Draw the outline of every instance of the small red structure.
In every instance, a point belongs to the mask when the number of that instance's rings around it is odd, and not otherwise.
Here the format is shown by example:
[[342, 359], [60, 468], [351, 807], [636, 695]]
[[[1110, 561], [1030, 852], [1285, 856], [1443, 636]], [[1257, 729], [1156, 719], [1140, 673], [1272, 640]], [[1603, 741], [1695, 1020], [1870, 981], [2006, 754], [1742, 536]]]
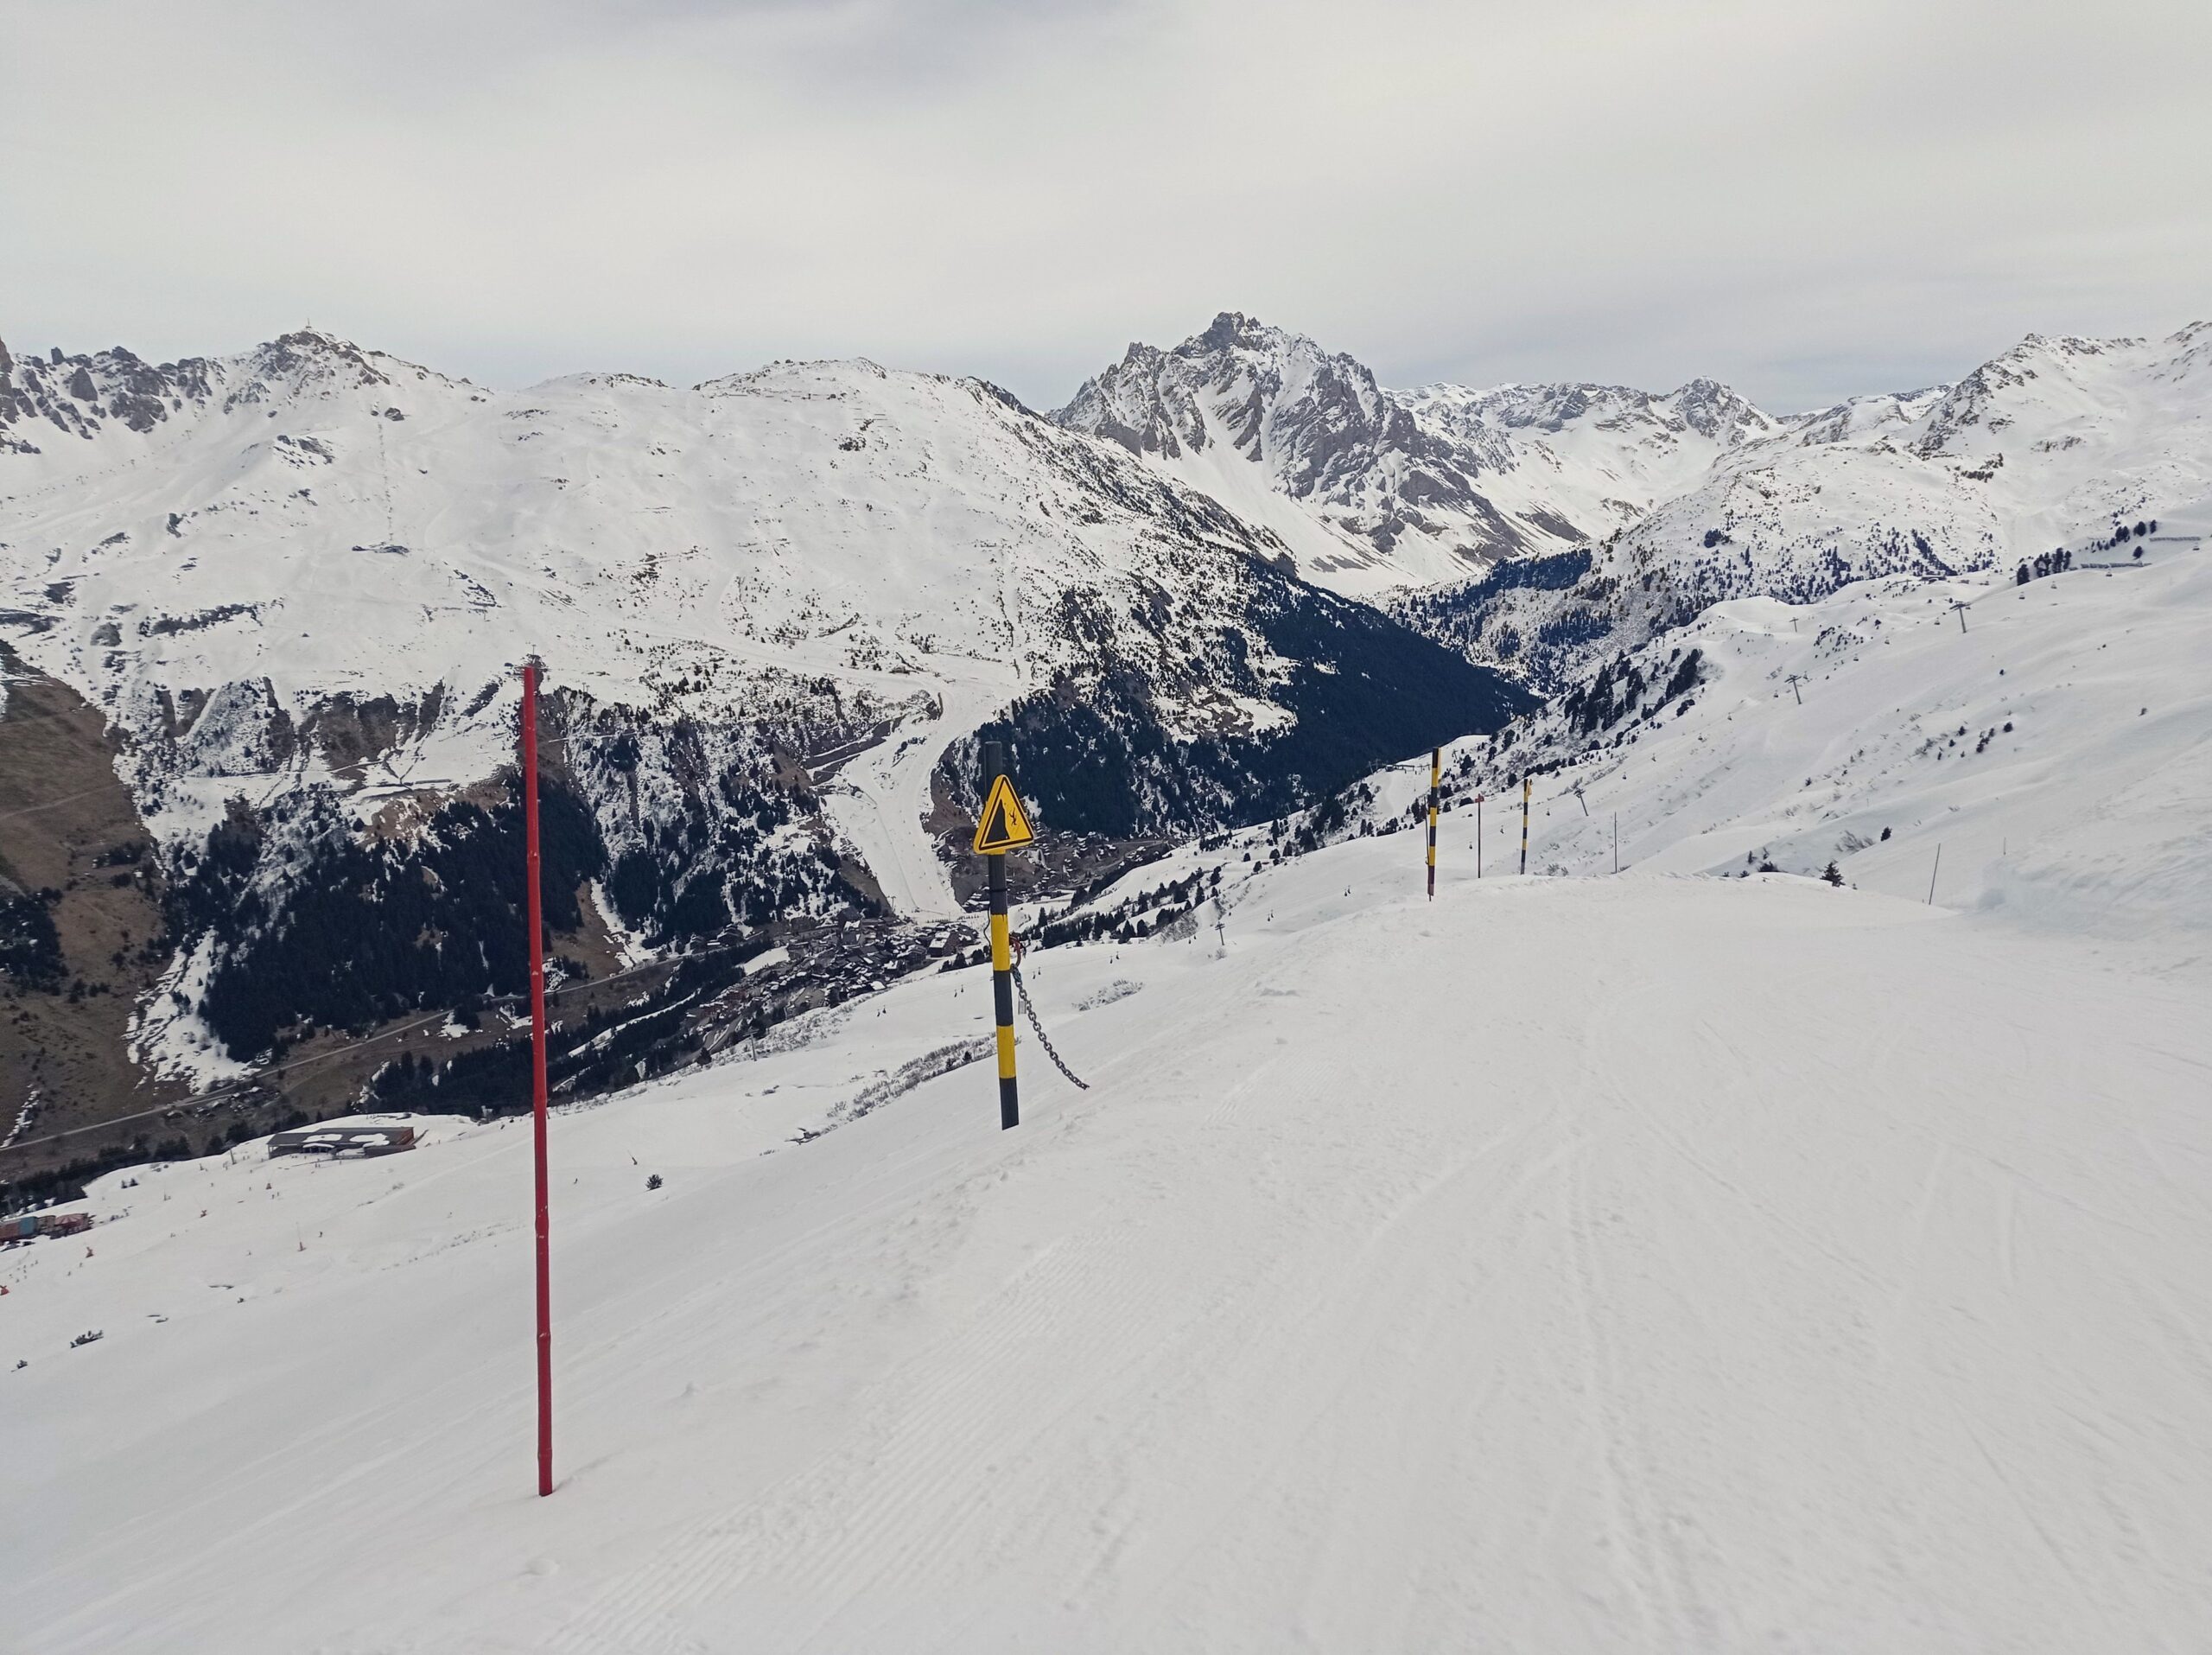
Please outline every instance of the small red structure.
[[91, 1215], [82, 1213], [53, 1213], [23, 1214], [0, 1220], [0, 1241], [7, 1241], [72, 1235], [89, 1230], [93, 1223]]

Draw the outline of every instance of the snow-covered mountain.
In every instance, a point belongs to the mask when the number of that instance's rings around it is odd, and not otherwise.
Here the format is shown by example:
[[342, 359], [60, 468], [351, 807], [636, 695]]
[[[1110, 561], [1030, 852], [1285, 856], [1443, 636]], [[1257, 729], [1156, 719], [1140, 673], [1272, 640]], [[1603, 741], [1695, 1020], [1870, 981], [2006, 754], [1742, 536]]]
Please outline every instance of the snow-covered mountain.
[[1111, 439], [1283, 538], [1306, 578], [1360, 596], [1459, 579], [1500, 559], [1577, 545], [1631, 523], [1656, 500], [1692, 485], [1721, 454], [1781, 427], [1727, 387], [1700, 379], [1665, 396], [1622, 387], [1583, 385], [1510, 385], [1483, 391], [1441, 384], [1408, 391], [1385, 390], [1357, 360], [1237, 313], [1222, 313], [1207, 329], [1167, 351], [1138, 342], [1053, 416], [1065, 425]]
[[204, 829], [241, 776], [290, 767], [297, 779], [335, 777], [363, 757], [308, 721], [337, 703], [390, 698], [391, 730], [359, 786], [364, 807], [391, 788], [480, 778], [509, 751], [516, 660], [536, 650], [555, 684], [597, 704], [671, 718], [778, 722], [798, 757], [920, 713], [957, 734], [990, 710], [1062, 682], [1139, 678], [1161, 727], [1183, 740], [1262, 741], [1291, 724], [1279, 700], [1300, 661], [1276, 651], [1260, 612], [1286, 607], [1369, 627], [1365, 615], [1287, 585], [1268, 566], [1282, 548], [1217, 505], [1033, 417], [982, 383], [889, 372], [867, 363], [781, 365], [683, 390], [621, 375], [584, 375], [498, 394], [319, 335], [296, 334], [240, 358], [149, 367], [124, 353], [18, 368], [0, 529], [26, 659], [77, 685], [124, 725], [149, 812]]
[[[574, 921], [620, 952], [795, 917], [959, 912], [938, 846], [974, 791], [973, 730], [995, 720], [1048, 828], [1117, 841], [1268, 815], [1389, 756], [1503, 717], [1516, 693], [1375, 612], [1295, 581], [1277, 538], [1103, 443], [1046, 422], [986, 384], [849, 363], [781, 364], [683, 389], [626, 375], [576, 375], [515, 393], [493, 391], [321, 334], [300, 332], [238, 356], [150, 366], [123, 349], [60, 360], [7, 358], [0, 385], [0, 642], [101, 710], [120, 744], [116, 764], [160, 850], [175, 960], [148, 1015], [213, 1003], [224, 1044], [245, 1057], [295, 1022], [359, 1027], [511, 977], [513, 960], [486, 957], [448, 902], [458, 867], [503, 866], [515, 824], [498, 777], [512, 756], [520, 660], [541, 655], [552, 691], [556, 878], [586, 888]], [[331, 979], [355, 927], [390, 919], [395, 902], [422, 906], [398, 953], [365, 946]], [[309, 922], [301, 901], [343, 891]]]
[[1929, 579], [2018, 564], [2062, 549], [2082, 555], [2212, 493], [2212, 324], [2198, 324], [2159, 340], [2029, 339], [1948, 387], [1890, 398], [1870, 398], [1803, 417], [1723, 453], [1700, 480], [1595, 546], [1500, 568], [1484, 577], [1395, 601], [1395, 614], [1478, 659], [1510, 664], [1540, 688], [1565, 684], [1603, 656], [1667, 632], [1724, 600], [1763, 595], [1802, 603], [1857, 580], [1896, 574]]
[[[130, 882], [97, 925], [41, 928], [43, 878], [0, 868], [0, 954], [57, 983], [56, 947], [121, 961], [106, 989], [133, 1005], [132, 1048], [149, 1065], [205, 1079], [317, 1030], [371, 1030], [515, 987], [514, 665], [537, 652], [551, 684], [548, 856], [567, 964], [598, 975], [717, 938], [765, 946], [765, 927], [886, 916], [940, 923], [961, 912], [960, 863], [941, 855], [973, 801], [979, 738], [1005, 740], [1060, 858], [1038, 876], [1072, 893], [1177, 837], [1290, 812], [1392, 758], [1494, 725], [1529, 703], [1498, 672], [1549, 696], [1586, 743], [1590, 712], [1694, 699], [1679, 632], [1718, 604], [1763, 597], [1802, 605], [1870, 578], [1942, 583], [2065, 551], [2081, 563], [2151, 536], [2212, 493], [2212, 329], [2149, 341], [2031, 340], [1954, 384], [1776, 420], [1704, 380], [1665, 396], [1599, 385], [1384, 391], [1357, 362], [1232, 314], [1173, 352], [1140, 347], [1048, 420], [983, 383], [842, 364], [783, 364], [688, 388], [593, 374], [499, 393], [310, 332], [234, 357], [150, 365], [122, 350], [63, 360], [7, 357], [0, 384], [0, 640], [12, 671], [79, 697], [110, 727], [122, 818], [141, 818], [156, 853], [146, 863], [113, 831], [71, 850], [69, 892]], [[1389, 618], [1287, 572], [1375, 593], [1512, 551], [1478, 577], [1391, 596]], [[754, 1028], [802, 1004], [797, 990], [730, 1020]], [[885, 976], [847, 948], [838, 995]], [[667, 992], [703, 1006], [722, 990], [690, 978]]]

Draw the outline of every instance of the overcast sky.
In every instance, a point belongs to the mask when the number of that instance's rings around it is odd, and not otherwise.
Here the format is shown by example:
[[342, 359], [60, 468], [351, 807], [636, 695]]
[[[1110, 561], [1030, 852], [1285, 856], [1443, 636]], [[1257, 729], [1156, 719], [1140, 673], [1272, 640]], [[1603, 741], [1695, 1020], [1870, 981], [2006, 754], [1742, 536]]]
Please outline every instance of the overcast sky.
[[475, 379], [509, 386], [581, 368], [622, 368], [687, 382], [779, 357], [864, 354], [891, 365], [982, 374], [1049, 408], [1135, 339], [1170, 344], [1238, 308], [1360, 356], [1389, 383], [1592, 378], [1664, 388], [1710, 373], [1779, 411], [1955, 376], [2028, 332], [2162, 333], [2212, 313], [2212, 12], [2208, 0], [379, 0], [365, 4], [0, 0], [0, 336], [16, 347], [129, 346], [151, 359], [234, 350], [305, 321]]

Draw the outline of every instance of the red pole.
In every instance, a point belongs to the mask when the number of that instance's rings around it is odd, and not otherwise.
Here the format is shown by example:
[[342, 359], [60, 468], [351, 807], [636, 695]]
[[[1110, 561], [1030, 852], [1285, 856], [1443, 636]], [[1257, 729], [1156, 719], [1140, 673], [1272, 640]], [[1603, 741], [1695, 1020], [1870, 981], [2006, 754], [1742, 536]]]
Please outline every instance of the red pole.
[[538, 816], [538, 773], [537, 729], [537, 667], [524, 665], [521, 720], [523, 754], [522, 761], [527, 872], [527, 910], [532, 1025], [533, 1134], [536, 1219], [536, 1276], [538, 1493], [542, 1498], [553, 1491], [549, 1187], [547, 1146], [547, 1028], [545, 1010]]

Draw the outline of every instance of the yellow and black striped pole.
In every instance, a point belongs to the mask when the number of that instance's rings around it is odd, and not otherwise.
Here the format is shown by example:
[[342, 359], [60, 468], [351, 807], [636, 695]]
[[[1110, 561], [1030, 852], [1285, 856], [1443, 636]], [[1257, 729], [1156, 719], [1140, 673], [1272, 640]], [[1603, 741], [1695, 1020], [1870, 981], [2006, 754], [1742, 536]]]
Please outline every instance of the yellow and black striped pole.
[[[984, 852], [988, 872], [988, 919], [1001, 1130], [1011, 1129], [1019, 1123], [1007, 892], [1005, 850]], [[1006, 775], [1002, 746], [995, 742], [983, 744], [983, 769], [991, 793]], [[978, 837], [980, 843], [991, 824], [992, 811], [987, 804]]]
[[1524, 773], [1522, 787], [1522, 827], [1520, 857], [1520, 873], [1525, 875], [1527, 871], [1529, 823], [1529, 807], [1533, 780]]
[[1440, 782], [1440, 747], [1432, 750], [1432, 763], [1427, 815], [1427, 895], [1433, 901], [1435, 887], [1437, 836]]

